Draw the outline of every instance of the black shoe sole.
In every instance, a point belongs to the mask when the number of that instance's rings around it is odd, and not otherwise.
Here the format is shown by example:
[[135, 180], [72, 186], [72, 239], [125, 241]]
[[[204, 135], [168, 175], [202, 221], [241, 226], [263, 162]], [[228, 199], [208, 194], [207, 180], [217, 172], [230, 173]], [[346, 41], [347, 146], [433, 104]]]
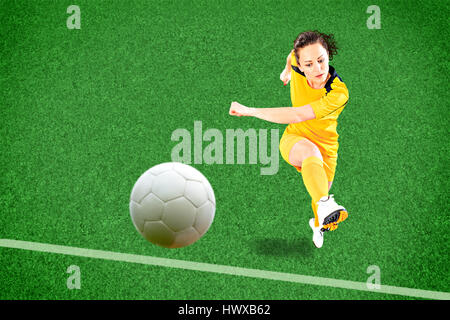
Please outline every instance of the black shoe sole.
[[[325, 218], [323, 224], [323, 225], [327, 225], [334, 222], [338, 221], [339, 217], [340, 217], [341, 211], [345, 211], [343, 210], [336, 210], [326, 217]], [[329, 229], [321, 228], [321, 231], [324, 232], [329, 231]]]

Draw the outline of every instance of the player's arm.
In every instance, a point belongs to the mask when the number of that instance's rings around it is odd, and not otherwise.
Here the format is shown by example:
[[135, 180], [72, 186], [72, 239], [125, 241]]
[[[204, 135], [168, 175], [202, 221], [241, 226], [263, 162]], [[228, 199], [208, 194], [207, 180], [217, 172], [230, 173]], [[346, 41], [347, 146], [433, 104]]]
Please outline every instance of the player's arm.
[[280, 75], [280, 80], [283, 81], [284, 85], [285, 85], [290, 81], [291, 75], [291, 58], [293, 50], [289, 53], [289, 54], [286, 59], [286, 65], [284, 69]]
[[296, 123], [309, 120], [316, 118], [315, 114], [312, 108], [309, 104], [301, 107], [290, 107], [268, 108], [250, 108], [236, 102], [232, 102], [229, 112], [230, 115], [241, 116], [250, 116], [254, 117], [271, 122], [283, 124]]
[[286, 62], [285, 70], [286, 70], [290, 71], [291, 69], [291, 64], [292, 52], [295, 50], [291, 50], [287, 57]]

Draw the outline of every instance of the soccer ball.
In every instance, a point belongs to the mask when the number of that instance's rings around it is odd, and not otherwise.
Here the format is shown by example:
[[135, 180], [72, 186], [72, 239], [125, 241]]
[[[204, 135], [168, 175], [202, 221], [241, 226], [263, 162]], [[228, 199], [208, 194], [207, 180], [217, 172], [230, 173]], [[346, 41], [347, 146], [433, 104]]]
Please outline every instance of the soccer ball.
[[168, 162], [154, 166], [141, 175], [132, 189], [130, 200], [130, 214], [134, 225], [140, 234], [149, 241], [157, 245], [168, 248], [178, 248], [187, 246], [195, 242], [207, 232], [214, 218], [215, 210], [215, 198], [213, 190], [209, 182], [201, 172], [191, 166], [177, 162]]

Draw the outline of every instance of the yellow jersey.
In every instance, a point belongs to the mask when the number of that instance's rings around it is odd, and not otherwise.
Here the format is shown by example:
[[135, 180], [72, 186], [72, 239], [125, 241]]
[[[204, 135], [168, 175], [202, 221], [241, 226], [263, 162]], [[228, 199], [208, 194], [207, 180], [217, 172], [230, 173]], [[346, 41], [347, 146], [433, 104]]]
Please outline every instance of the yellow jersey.
[[306, 138], [317, 145], [321, 151], [331, 156], [336, 155], [338, 148], [338, 144], [337, 121], [338, 117], [348, 102], [349, 98], [349, 93], [345, 84], [330, 64], [329, 69], [330, 77], [326, 83], [325, 87], [321, 89], [314, 89], [310, 87], [304, 74], [298, 67], [294, 53], [292, 53], [291, 64], [292, 65], [290, 87], [292, 107], [300, 107], [309, 104], [314, 111], [316, 118], [298, 123], [289, 124], [285, 130], [285, 134], [295, 134]]

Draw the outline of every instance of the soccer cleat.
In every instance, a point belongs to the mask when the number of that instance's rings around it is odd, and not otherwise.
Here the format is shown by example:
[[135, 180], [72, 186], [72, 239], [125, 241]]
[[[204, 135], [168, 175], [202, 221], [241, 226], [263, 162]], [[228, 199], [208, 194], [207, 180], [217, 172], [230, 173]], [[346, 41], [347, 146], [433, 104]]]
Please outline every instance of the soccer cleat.
[[322, 232], [328, 231], [332, 231], [337, 229], [339, 223], [343, 221], [348, 218], [348, 213], [344, 207], [337, 204], [334, 199], [334, 195], [330, 195], [322, 197], [317, 203], [318, 205], [317, 211], [317, 215], [319, 220], [319, 226]]
[[315, 218], [313, 218], [309, 220], [309, 224], [310, 226], [313, 231], [313, 237], [312, 239], [314, 244], [317, 248], [321, 248], [323, 244], [324, 239], [324, 235], [320, 227], [315, 227]]

